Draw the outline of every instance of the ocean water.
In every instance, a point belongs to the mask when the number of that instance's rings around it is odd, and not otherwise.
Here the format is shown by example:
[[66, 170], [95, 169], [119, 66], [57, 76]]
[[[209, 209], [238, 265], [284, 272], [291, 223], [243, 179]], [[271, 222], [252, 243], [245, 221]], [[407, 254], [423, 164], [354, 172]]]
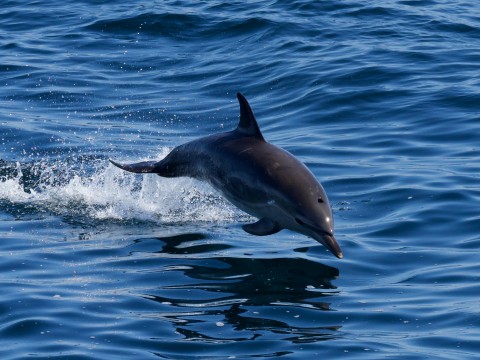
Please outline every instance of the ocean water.
[[[463, 0], [282, 1], [130, 1], [66, 0], [32, 1], [4, 0], [0, 9], [0, 358], [5, 359], [45, 358], [64, 359], [228, 359], [269, 358], [302, 359], [330, 357], [345, 359], [479, 359], [480, 353], [480, 2]], [[175, 146], [198, 137], [235, 128], [238, 120], [237, 90], [248, 97], [266, 139], [286, 149], [305, 162], [323, 184], [333, 208], [337, 238], [346, 257], [339, 261], [313, 239], [287, 231], [263, 238], [244, 233], [240, 226], [253, 219], [227, 203], [209, 186], [187, 178], [169, 179], [128, 174], [108, 164], [109, 157], [123, 162], [162, 158]]]

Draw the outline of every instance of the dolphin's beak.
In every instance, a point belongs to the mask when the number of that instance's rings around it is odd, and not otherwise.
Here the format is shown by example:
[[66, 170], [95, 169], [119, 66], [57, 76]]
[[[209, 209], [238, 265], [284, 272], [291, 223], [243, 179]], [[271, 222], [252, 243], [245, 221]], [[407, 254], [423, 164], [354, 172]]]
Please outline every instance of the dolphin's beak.
[[321, 236], [321, 243], [329, 249], [337, 258], [341, 259], [343, 258], [343, 254], [341, 249], [333, 235], [327, 234], [326, 233]]

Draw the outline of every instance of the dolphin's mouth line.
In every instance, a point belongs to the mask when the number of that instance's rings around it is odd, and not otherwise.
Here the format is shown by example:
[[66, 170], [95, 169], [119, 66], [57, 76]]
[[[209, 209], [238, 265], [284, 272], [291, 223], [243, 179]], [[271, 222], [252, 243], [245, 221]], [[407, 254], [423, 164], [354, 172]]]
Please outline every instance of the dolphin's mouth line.
[[339, 258], [343, 258], [343, 254], [332, 232], [325, 231], [307, 223], [298, 218], [295, 218], [295, 221], [300, 225], [306, 228], [316, 235], [312, 237], [321, 243], [331, 251], [335, 256]]
[[325, 231], [314, 226], [305, 222], [298, 218], [295, 218], [295, 220], [299, 225], [303, 226], [316, 233], [321, 233], [321, 235], [327, 235], [332, 237], [334, 236], [333, 233]]

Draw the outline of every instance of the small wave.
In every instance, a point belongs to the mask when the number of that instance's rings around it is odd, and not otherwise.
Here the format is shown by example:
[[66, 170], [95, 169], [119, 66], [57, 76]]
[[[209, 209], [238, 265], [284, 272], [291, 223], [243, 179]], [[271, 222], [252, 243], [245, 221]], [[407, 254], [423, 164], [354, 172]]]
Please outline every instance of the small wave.
[[181, 33], [188, 29], [196, 29], [202, 21], [202, 18], [196, 15], [187, 14], [151, 13], [145, 13], [131, 17], [99, 20], [87, 26], [88, 30], [100, 32], [125, 33], [129, 34], [142, 32], [147, 34], [164, 35], [176, 37], [177, 36], [181, 37]]
[[138, 34], [157, 36], [162, 36], [178, 40], [205, 38], [221, 36], [223, 38], [227, 35], [240, 36], [266, 30], [270, 27], [280, 25], [272, 20], [262, 17], [254, 17], [247, 19], [234, 19], [220, 15], [214, 16], [207, 13], [196, 14], [176, 13], [155, 13], [149, 12], [130, 17], [98, 20], [86, 26], [87, 30], [96, 32], [105, 33], [125, 34], [129, 35]]
[[[152, 174], [138, 175], [125, 172], [101, 159], [93, 163], [40, 162], [35, 164], [7, 163], [0, 163], [0, 203], [7, 204], [9, 209], [14, 209], [17, 214], [22, 207], [33, 208], [40, 212], [47, 212], [66, 217], [81, 216], [96, 220], [136, 221], [162, 223], [206, 222], [217, 221], [236, 221], [243, 216], [208, 185], [189, 178], [165, 179]], [[168, 149], [163, 149], [159, 158], [166, 156]]]

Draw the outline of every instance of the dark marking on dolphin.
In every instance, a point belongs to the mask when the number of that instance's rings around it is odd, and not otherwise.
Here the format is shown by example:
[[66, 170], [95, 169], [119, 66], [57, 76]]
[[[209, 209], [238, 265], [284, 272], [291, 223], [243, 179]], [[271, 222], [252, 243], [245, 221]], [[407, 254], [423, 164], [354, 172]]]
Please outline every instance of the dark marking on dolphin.
[[274, 234], [283, 229], [288, 229], [313, 238], [323, 244], [338, 258], [342, 258], [343, 254], [334, 236], [334, 221], [326, 193], [321, 185], [307, 167], [288, 152], [265, 141], [249, 104], [244, 96], [238, 92], [237, 96], [240, 106], [240, 120], [236, 129], [229, 132], [215, 134], [197, 139], [176, 147], [161, 161], [149, 161], [131, 164], [120, 164], [111, 160], [112, 164], [124, 170], [135, 173], [155, 173], [163, 177], [177, 177], [186, 176], [206, 181], [223, 194], [226, 199], [245, 212], [260, 219], [255, 223], [243, 225], [243, 229], [250, 234], [261, 236]]

